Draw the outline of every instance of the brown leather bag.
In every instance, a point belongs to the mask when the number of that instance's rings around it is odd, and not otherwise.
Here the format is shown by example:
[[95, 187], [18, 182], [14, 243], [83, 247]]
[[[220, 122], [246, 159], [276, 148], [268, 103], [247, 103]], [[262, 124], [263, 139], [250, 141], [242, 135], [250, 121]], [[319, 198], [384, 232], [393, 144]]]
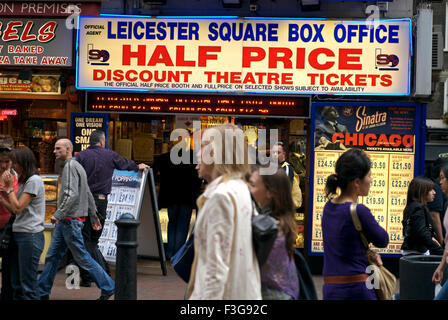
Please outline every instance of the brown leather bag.
[[353, 222], [356, 230], [359, 232], [361, 239], [366, 251], [366, 255], [369, 263], [369, 265], [373, 267], [373, 275], [376, 276], [375, 281], [378, 281], [379, 286], [377, 287], [374, 283], [375, 290], [379, 300], [391, 300], [396, 288], [396, 277], [388, 270], [382, 264], [379, 264], [380, 258], [378, 257], [379, 255], [370, 249], [368, 241], [362, 231], [362, 226], [357, 213], [356, 206], [357, 208], [357, 203], [352, 203], [350, 207], [350, 211]]

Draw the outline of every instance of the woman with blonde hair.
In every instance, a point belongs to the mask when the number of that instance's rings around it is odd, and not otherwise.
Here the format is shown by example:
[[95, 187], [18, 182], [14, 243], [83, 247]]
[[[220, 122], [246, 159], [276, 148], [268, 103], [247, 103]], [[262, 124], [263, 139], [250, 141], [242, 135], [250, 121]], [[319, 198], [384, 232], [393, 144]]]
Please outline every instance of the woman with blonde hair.
[[245, 175], [249, 173], [250, 168], [249, 163], [248, 147], [242, 130], [233, 125], [227, 124], [207, 129], [203, 135], [199, 152], [197, 169], [200, 176], [210, 183], [202, 195], [198, 198], [197, 203], [199, 209], [195, 226], [195, 236], [194, 240], [195, 254], [186, 296], [187, 299], [212, 299], [216, 300], [227, 299], [237, 300], [252, 299], [261, 299], [261, 288], [259, 267], [253, 247], [252, 236], [251, 219], [254, 209], [248, 187], [244, 180]]

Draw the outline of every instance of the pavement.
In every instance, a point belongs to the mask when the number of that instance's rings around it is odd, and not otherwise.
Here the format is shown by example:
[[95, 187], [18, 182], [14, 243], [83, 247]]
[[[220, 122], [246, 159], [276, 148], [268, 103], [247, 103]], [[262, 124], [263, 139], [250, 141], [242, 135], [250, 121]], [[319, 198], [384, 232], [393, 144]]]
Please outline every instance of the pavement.
[[[161, 265], [159, 261], [151, 260], [143, 258], [139, 258], [137, 264], [137, 300], [183, 300], [187, 285], [175, 272], [169, 261], [166, 265], [167, 274], [163, 275]], [[50, 297], [50, 300], [96, 300], [100, 295], [100, 290], [94, 283], [89, 287], [83, 287], [68, 289], [66, 282], [67, 277], [64, 267], [57, 273]], [[322, 295], [323, 277], [320, 275], [314, 275], [313, 278], [319, 301], [322, 300]], [[115, 279], [115, 267], [112, 265], [110, 266], [112, 278]], [[396, 292], [398, 293], [399, 287], [398, 283]], [[116, 297], [112, 296], [109, 300], [112, 300]]]
[[[162, 269], [159, 261], [150, 260], [139, 257], [137, 265], [137, 300], [183, 300], [187, 285], [175, 272], [171, 264], [167, 262], [167, 274], [163, 275]], [[68, 289], [66, 283], [67, 278], [64, 267], [57, 273], [50, 297], [50, 300], [96, 300], [100, 295], [100, 290], [93, 282], [91, 287], [83, 287]], [[322, 289], [323, 281], [322, 276], [313, 276], [319, 300], [322, 300]], [[115, 279], [115, 268], [111, 265], [111, 270], [112, 278]], [[114, 296], [110, 298], [113, 300]]]

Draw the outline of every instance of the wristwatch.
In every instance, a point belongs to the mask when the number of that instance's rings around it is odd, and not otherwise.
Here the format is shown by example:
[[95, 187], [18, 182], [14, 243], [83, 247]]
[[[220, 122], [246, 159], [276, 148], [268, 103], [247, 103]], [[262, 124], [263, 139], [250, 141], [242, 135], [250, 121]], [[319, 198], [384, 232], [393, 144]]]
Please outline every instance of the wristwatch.
[[10, 189], [6, 191], [6, 195], [8, 195], [14, 191], [13, 189]]

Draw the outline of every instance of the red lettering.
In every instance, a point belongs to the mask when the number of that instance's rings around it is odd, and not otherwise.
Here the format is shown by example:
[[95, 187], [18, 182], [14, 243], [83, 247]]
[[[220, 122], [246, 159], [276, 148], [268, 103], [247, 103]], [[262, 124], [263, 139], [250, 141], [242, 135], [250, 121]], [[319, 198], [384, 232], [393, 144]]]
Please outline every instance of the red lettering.
[[39, 29], [38, 34], [39, 34], [37, 38], [39, 42], [48, 42], [52, 40], [55, 36], [55, 32], [57, 25], [58, 24], [54, 21], [50, 21], [46, 23]]
[[[361, 70], [362, 68], [362, 64], [351, 64], [348, 62], [360, 62], [360, 56], [362, 53], [362, 49], [341, 49], [343, 48], [339, 49], [339, 69], [342, 70]], [[357, 56], [352, 56], [352, 55], [356, 55]]]
[[207, 61], [210, 60], [217, 60], [217, 55], [215, 54], [208, 54], [211, 52], [221, 52], [221, 47], [211, 46], [199, 46], [199, 50], [198, 65], [200, 67], [206, 67], [207, 65]]
[[30, 30], [31, 30], [33, 26], [33, 22], [32, 21], [28, 21], [25, 26], [24, 30], [20, 38], [21, 41], [24, 42], [35, 40], [36, 40], [37, 36], [33, 34], [30, 34]]
[[8, 41], [19, 40], [18, 30], [15, 28], [20, 27], [23, 25], [22, 22], [18, 21], [9, 21], [7, 25], [5, 30], [3, 34], [3, 38], [1, 38], [5, 41]]
[[195, 66], [195, 61], [186, 61], [185, 58], [185, 47], [183, 46], [176, 46], [176, 66]]
[[[277, 68], [277, 64], [278, 62], [282, 62], [285, 69], [292, 69], [293, 67], [291, 60], [292, 54], [293, 54], [291, 50], [287, 48], [269, 48], [269, 63], [268, 68], [272, 68], [276, 69]], [[280, 56], [278, 55], [281, 54]]]
[[329, 61], [321, 65], [318, 61], [318, 57], [320, 54], [324, 54], [328, 57], [334, 57], [335, 55], [332, 50], [325, 48], [319, 48], [311, 51], [309, 55], [309, 65], [315, 69], [322, 70], [327, 70], [334, 66], [334, 62]]
[[166, 48], [167, 47], [163, 45], [159, 45], [158, 47], [157, 45], [148, 63], [148, 66], [154, 66], [159, 63], [161, 63], [165, 65], [166, 66], [174, 66], [174, 65]]
[[137, 52], [132, 52], [131, 49], [131, 45], [123, 45], [122, 56], [122, 64], [123, 66], [130, 65], [131, 63], [131, 58], [137, 58], [137, 65], [140, 66], [144, 66], [145, 64], [146, 52], [146, 46], [144, 45], [138, 45], [138, 47]]
[[[264, 49], [257, 47], [243, 47], [242, 67], [245, 68], [250, 68], [251, 66], [251, 62], [261, 61], [262, 60], [266, 57], [266, 53]], [[256, 53], [253, 56], [252, 53]]]

